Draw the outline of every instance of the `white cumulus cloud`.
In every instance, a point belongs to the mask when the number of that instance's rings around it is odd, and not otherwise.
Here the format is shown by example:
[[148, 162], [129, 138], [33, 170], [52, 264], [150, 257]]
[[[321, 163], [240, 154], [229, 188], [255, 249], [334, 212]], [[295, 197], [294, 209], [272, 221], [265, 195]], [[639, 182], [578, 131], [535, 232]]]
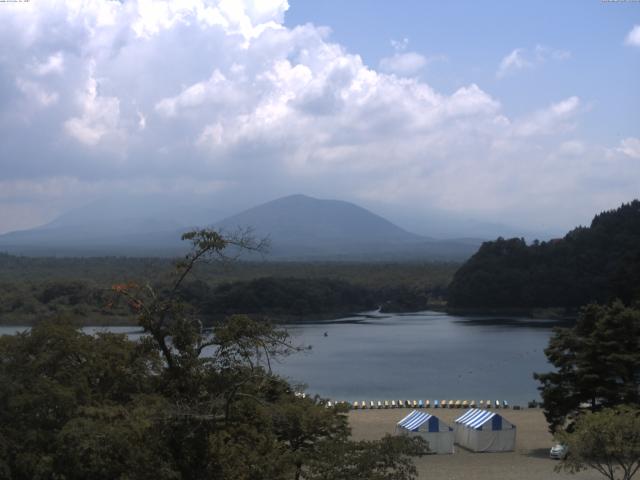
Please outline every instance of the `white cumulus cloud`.
[[64, 69], [64, 58], [62, 52], [57, 52], [51, 55], [44, 61], [35, 63], [32, 68], [35, 74], [41, 76], [51, 74], [61, 74]]
[[383, 58], [380, 62], [380, 69], [385, 72], [394, 73], [401, 75], [412, 75], [423, 69], [427, 64], [427, 60], [425, 56], [415, 52], [406, 52], [404, 53], [397, 53], [390, 57]]
[[416, 74], [423, 70], [427, 65], [435, 61], [442, 60], [446, 57], [440, 55], [428, 57], [414, 51], [406, 51], [409, 44], [409, 38], [404, 38], [401, 40], [396, 40], [392, 39], [390, 42], [395, 52], [393, 55], [381, 59], [379, 63], [379, 67], [382, 72], [396, 74], [402, 76], [411, 76]]
[[625, 39], [625, 44], [630, 46], [639, 47], [640, 47], [640, 25], [635, 25], [632, 29], [627, 35]]
[[64, 123], [65, 129], [69, 134], [80, 142], [90, 146], [96, 145], [105, 135], [117, 133], [120, 113], [120, 102], [118, 98], [114, 97], [101, 96], [98, 91], [98, 81], [91, 75], [87, 81], [85, 89], [78, 97], [78, 102], [80, 109], [80, 115], [69, 119]]
[[629, 157], [636, 159], [640, 159], [640, 138], [629, 137], [621, 141], [617, 151]]
[[497, 73], [497, 77], [504, 77], [508, 72], [532, 67], [533, 63], [525, 59], [523, 53], [523, 49], [518, 48], [513, 50], [501, 60]]
[[578, 113], [581, 103], [579, 97], [573, 96], [559, 102], [551, 104], [549, 107], [542, 109], [516, 122], [514, 126], [514, 134], [518, 136], [526, 137], [530, 136], [556, 134], [560, 131], [565, 131], [572, 128], [571, 120]]
[[22, 78], [16, 78], [16, 84], [19, 90], [30, 100], [43, 107], [47, 107], [54, 104], [58, 101], [59, 97], [58, 93], [48, 91], [46, 88], [35, 82], [30, 80], [26, 80]]
[[[441, 92], [415, 75], [431, 60], [408, 49], [408, 40], [395, 41], [394, 54], [374, 68], [331, 38], [330, 29], [309, 24], [290, 27], [284, 24], [287, 0], [85, 1], [43, 1], [3, 5], [0, 9], [0, 82], [7, 87], [0, 94], [3, 188], [12, 193], [0, 207], [22, 196], [51, 209], [51, 201], [32, 192], [63, 184], [62, 197], [87, 199], [94, 192], [177, 189], [186, 193], [214, 189], [262, 201], [295, 191], [360, 201], [393, 203], [407, 209], [422, 205], [448, 210], [518, 218], [525, 211], [546, 219], [559, 214], [541, 201], [573, 201], [596, 212], [593, 178], [609, 178], [614, 171], [628, 183], [616, 189], [616, 198], [625, 199], [637, 190], [640, 173], [629, 152], [635, 143], [625, 143], [605, 161], [597, 161], [597, 148], [580, 138], [578, 129], [584, 101], [573, 95], [527, 113], [511, 116], [501, 100], [472, 79]], [[511, 52], [503, 61], [505, 73], [568, 57], [568, 52], [541, 47]]]
[[542, 45], [537, 45], [532, 49], [516, 48], [504, 57], [499, 64], [496, 75], [499, 79], [511, 74], [515, 73], [520, 70], [532, 69], [541, 65], [551, 60], [556, 61], [563, 61], [571, 57], [570, 51], [550, 48]]

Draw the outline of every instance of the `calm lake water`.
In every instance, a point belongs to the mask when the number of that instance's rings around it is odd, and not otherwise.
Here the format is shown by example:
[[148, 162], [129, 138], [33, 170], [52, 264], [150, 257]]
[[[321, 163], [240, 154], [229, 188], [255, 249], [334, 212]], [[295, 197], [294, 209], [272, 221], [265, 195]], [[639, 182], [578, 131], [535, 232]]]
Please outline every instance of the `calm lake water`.
[[[372, 312], [329, 322], [308, 323], [286, 326], [297, 345], [311, 345], [311, 350], [295, 354], [273, 365], [275, 370], [293, 382], [307, 384], [307, 392], [338, 400], [431, 399], [507, 400], [512, 404], [523, 404], [532, 399], [539, 399], [537, 384], [532, 377], [532, 372], [544, 372], [550, 369], [543, 351], [548, 342], [554, 321], [474, 316], [459, 317], [435, 312], [386, 315]], [[110, 327], [109, 330], [138, 337], [141, 329], [134, 327]], [[12, 334], [26, 327], [0, 327], [0, 334]], [[101, 329], [88, 326], [84, 331], [92, 333]]]
[[313, 346], [309, 352], [293, 355], [273, 368], [293, 382], [306, 383], [308, 393], [317, 393], [332, 399], [350, 401], [396, 399], [505, 399], [513, 404], [524, 404], [531, 399], [540, 399], [532, 373], [549, 371], [550, 367], [543, 352], [547, 345], [555, 322], [543, 320], [485, 317], [458, 317], [436, 312], [387, 315], [370, 314], [331, 322], [288, 326], [297, 343]]

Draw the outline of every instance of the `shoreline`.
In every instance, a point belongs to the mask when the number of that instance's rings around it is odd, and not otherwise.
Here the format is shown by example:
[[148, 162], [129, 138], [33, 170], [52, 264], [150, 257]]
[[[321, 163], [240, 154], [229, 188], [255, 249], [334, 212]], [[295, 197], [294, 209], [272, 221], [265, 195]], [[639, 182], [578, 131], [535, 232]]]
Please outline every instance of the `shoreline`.
[[459, 307], [447, 307], [437, 310], [450, 315], [463, 316], [482, 316], [493, 315], [501, 317], [516, 316], [526, 317], [532, 319], [544, 319], [571, 322], [576, 320], [579, 310], [561, 307], [543, 307], [521, 308], [510, 307], [498, 308], [481, 308]]
[[[483, 309], [455, 307], [450, 307], [440, 304], [429, 304], [417, 310], [403, 309], [393, 312], [383, 309], [353, 312], [353, 311], [299, 315], [291, 314], [283, 314], [245, 313], [251, 318], [264, 318], [277, 325], [299, 325], [319, 323], [333, 323], [337, 320], [351, 318], [355, 319], [359, 317], [365, 318], [373, 312], [388, 316], [427, 312], [431, 312], [460, 317], [476, 317], [495, 316], [497, 320], [512, 317], [522, 317], [532, 320], [544, 320], [557, 322], [561, 325], [571, 326], [576, 319], [578, 311], [573, 309], [551, 308], [491, 308]], [[78, 318], [70, 318], [71, 323], [83, 327], [137, 326], [137, 321], [129, 316], [95, 314], [85, 322]], [[7, 321], [0, 317], [0, 326], [7, 327], [34, 326], [42, 317], [37, 318], [11, 319]], [[203, 317], [204, 325], [209, 326], [231, 315], [218, 314], [213, 316]], [[479, 322], [490, 322], [491, 319], [482, 320], [478, 318]], [[45, 318], [54, 318], [54, 316], [48, 316]]]

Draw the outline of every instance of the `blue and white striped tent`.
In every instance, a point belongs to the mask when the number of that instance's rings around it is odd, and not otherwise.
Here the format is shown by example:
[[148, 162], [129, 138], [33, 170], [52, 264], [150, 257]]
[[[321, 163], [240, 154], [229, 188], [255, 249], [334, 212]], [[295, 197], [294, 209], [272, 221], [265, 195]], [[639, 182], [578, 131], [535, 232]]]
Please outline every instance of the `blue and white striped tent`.
[[413, 410], [412, 412], [397, 423], [396, 432], [400, 434], [411, 435], [418, 435], [424, 438], [428, 442], [430, 451], [434, 453], [453, 453], [454, 449], [453, 445], [454, 441], [453, 429], [436, 417], [424, 411]]
[[489, 452], [512, 451], [515, 449], [516, 432], [516, 427], [499, 414], [495, 412], [479, 409], [471, 409], [455, 420], [454, 426], [455, 430], [455, 442], [460, 445], [475, 452]]

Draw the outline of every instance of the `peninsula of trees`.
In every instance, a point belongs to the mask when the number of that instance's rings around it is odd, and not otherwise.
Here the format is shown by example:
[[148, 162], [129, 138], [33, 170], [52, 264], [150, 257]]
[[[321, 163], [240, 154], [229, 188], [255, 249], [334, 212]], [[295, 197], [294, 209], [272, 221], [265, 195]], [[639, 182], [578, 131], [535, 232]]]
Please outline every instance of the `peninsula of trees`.
[[568, 233], [564, 238], [543, 242], [534, 241], [530, 246], [522, 239], [498, 239], [484, 244], [456, 273], [448, 289], [448, 303], [453, 307], [481, 309], [504, 308], [538, 308], [551, 307], [576, 308], [591, 302], [606, 303], [616, 298], [628, 303], [640, 298], [640, 201], [634, 200], [614, 210], [606, 211], [595, 216], [589, 227], [578, 227]]

